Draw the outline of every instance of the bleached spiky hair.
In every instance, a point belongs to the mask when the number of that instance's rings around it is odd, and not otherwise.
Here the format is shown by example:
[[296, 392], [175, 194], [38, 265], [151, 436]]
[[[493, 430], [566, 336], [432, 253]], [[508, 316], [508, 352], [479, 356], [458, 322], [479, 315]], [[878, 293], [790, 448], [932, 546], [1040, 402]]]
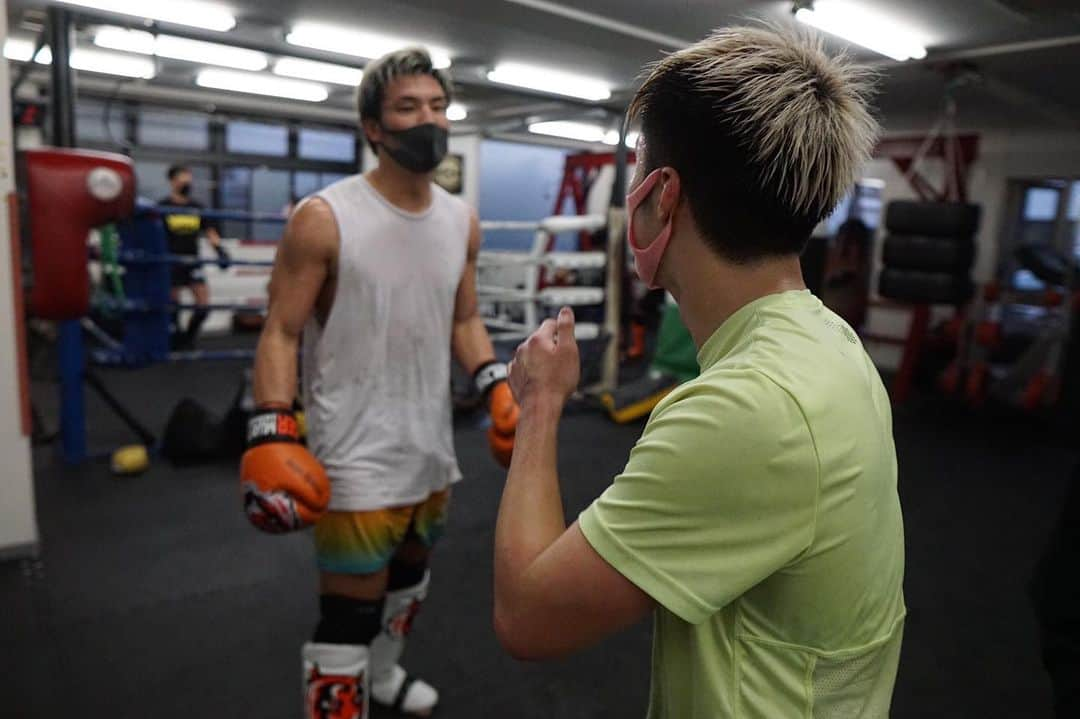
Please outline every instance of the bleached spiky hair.
[[738, 26], [720, 29], [698, 43], [671, 54], [647, 68], [646, 76], [630, 107], [628, 118], [642, 120], [645, 158], [648, 168], [670, 165], [680, 172], [695, 220], [721, 253], [738, 261], [800, 250], [813, 228], [844, 196], [873, 149], [879, 129], [867, 106], [872, 90], [872, 75], [843, 56], [829, 57], [817, 35], [774, 26]]

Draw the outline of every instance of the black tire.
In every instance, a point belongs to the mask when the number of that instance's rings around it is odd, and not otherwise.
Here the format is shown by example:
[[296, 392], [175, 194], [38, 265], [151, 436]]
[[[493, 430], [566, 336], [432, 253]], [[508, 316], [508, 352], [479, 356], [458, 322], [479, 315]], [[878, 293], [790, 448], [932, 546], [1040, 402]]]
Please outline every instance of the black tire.
[[894, 201], [887, 206], [885, 221], [886, 228], [890, 234], [963, 238], [972, 237], [978, 228], [981, 209], [980, 205], [936, 202]]
[[970, 271], [974, 261], [976, 250], [974, 239], [970, 237], [961, 239], [912, 235], [890, 235], [884, 242], [882, 262], [889, 268], [914, 270], [955, 274], [966, 274]]
[[881, 272], [879, 280], [879, 293], [882, 297], [903, 302], [958, 305], [968, 302], [974, 295], [974, 284], [969, 276], [938, 273], [931, 273], [908, 270], [886, 269]]

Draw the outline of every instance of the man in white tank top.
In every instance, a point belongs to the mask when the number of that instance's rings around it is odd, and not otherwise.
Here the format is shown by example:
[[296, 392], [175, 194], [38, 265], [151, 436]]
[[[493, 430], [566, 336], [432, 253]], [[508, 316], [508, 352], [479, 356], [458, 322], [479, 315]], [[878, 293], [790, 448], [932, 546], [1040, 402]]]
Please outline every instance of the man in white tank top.
[[[508, 466], [518, 412], [477, 307], [475, 263], [481, 240], [478, 218], [466, 204], [432, 184], [434, 170], [446, 153], [451, 83], [422, 49], [404, 49], [367, 65], [358, 98], [362, 130], [380, 162], [374, 170], [333, 184], [302, 203], [291, 217], [275, 259], [267, 320], [259, 342], [255, 365], [255, 398], [260, 408], [250, 424], [242, 471], [247, 515], [261, 530], [286, 531], [313, 524], [320, 577], [320, 617], [312, 641], [303, 646], [305, 717], [366, 717], [368, 696], [410, 715], [428, 716], [438, 703], [438, 694], [427, 682], [411, 679], [397, 663], [414, 617], [428, 590], [428, 553], [444, 527], [451, 485], [461, 479], [451, 438], [450, 353], [472, 374], [493, 415], [489, 437], [495, 457]], [[297, 388], [297, 357], [302, 348], [302, 394], [309, 428], [307, 449], [298, 441], [291, 411]]]

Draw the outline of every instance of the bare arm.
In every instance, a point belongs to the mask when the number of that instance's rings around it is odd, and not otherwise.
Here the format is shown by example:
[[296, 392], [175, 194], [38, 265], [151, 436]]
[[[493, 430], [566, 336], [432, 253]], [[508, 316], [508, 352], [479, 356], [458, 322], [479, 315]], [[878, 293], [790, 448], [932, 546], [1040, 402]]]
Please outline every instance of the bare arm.
[[[605, 561], [590, 545], [576, 522], [567, 529], [557, 474], [557, 435], [563, 404], [579, 381], [579, 358], [573, 333], [572, 313], [564, 308], [558, 319], [558, 342], [554, 341], [556, 323], [549, 319], [519, 349], [512, 363], [510, 381], [521, 407], [514, 452], [497, 519], [494, 558], [494, 626], [498, 639], [508, 652], [519, 659], [541, 659], [559, 657], [588, 646], [645, 618], [655, 605], [652, 599]], [[553, 386], [562, 388], [552, 391], [543, 388]]]
[[314, 309], [320, 293], [336, 266], [339, 241], [336, 221], [328, 205], [317, 198], [305, 202], [291, 217], [277, 251], [269, 287], [269, 304], [267, 316], [256, 351], [254, 379], [254, 397], [257, 404], [274, 404], [291, 405], [296, 392], [297, 356], [301, 331]]
[[217, 248], [221, 246], [222, 239], [219, 232], [216, 227], [206, 227], [206, 236], [212, 247]]
[[470, 229], [467, 260], [456, 294], [452, 338], [452, 352], [467, 372], [472, 373], [484, 363], [495, 358], [494, 350], [482, 317], [479, 315], [476, 285], [477, 261], [481, 243], [481, 233], [478, 219], [474, 213], [470, 220]]

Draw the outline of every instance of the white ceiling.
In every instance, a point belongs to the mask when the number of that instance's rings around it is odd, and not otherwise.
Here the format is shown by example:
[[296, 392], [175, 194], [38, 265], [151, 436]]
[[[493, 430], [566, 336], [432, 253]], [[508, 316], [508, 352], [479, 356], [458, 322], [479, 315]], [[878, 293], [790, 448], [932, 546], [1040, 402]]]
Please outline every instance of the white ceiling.
[[[509, 130], [527, 118], [574, 118], [591, 113], [550, 99], [518, 96], [486, 85], [482, 74], [498, 60], [519, 60], [595, 76], [620, 87], [610, 106], [617, 110], [632, 90], [641, 67], [671, 47], [502, 0], [323, 0], [319, 2], [288, 0], [237, 0], [231, 3], [239, 22], [236, 30], [221, 36], [270, 44], [287, 53], [283, 30], [300, 19], [387, 32], [448, 47], [453, 51], [455, 77], [462, 81], [461, 93], [470, 107], [469, 124], [488, 129]], [[1080, 41], [1048, 49], [963, 58], [963, 67], [955, 67], [958, 52], [1016, 43], [1080, 36], [1080, 0], [908, 0], [903, 4], [885, 0], [864, 0], [860, 3], [916, 28], [926, 36], [929, 55], [921, 64], [884, 64], [877, 106], [887, 129], [913, 129], [931, 126], [940, 105], [946, 77], [961, 72], [967, 80], [956, 90], [961, 124], [972, 127], [1080, 127]], [[783, 0], [557, 0], [563, 5], [674, 38], [698, 39], [715, 27], [751, 19], [784, 20], [790, 16], [791, 2]], [[161, 75], [150, 83], [156, 93], [229, 102], [192, 88], [193, 64], [164, 62]], [[47, 3], [42, 0], [8, 0], [10, 32], [29, 36]], [[303, 110], [348, 116], [352, 92], [342, 88], [321, 108]], [[856, 47], [848, 49], [862, 60], [879, 61], [880, 57]], [[121, 95], [139, 96], [141, 82], [122, 89]], [[231, 98], [239, 108], [245, 99]]]

